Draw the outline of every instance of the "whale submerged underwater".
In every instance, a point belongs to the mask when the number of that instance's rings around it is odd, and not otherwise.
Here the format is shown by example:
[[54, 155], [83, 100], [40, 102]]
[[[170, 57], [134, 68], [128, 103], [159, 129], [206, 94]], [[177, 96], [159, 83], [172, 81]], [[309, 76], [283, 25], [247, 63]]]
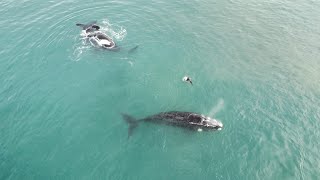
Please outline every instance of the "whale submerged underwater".
[[220, 130], [223, 128], [223, 124], [219, 121], [215, 119], [205, 116], [204, 115], [191, 112], [169, 111], [171, 112], [163, 112], [143, 118], [144, 119], [137, 120], [134, 118], [126, 114], [122, 114], [123, 119], [127, 122], [129, 126], [128, 131], [128, 136], [129, 138], [132, 134], [133, 130], [137, 127], [139, 123], [146, 122], [150, 122], [159, 124], [163, 124], [185, 128], [192, 130], [202, 131], [203, 130]]

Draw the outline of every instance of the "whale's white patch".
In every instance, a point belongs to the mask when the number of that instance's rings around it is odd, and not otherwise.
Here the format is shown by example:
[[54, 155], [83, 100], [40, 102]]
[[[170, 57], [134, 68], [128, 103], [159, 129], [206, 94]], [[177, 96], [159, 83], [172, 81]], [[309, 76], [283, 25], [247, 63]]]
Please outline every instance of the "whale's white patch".
[[199, 132], [201, 132], [204, 131], [200, 128], [199, 127], [197, 131]]
[[102, 45], [103, 44], [110, 45], [111, 43], [111, 42], [105, 39], [101, 39], [100, 41]]

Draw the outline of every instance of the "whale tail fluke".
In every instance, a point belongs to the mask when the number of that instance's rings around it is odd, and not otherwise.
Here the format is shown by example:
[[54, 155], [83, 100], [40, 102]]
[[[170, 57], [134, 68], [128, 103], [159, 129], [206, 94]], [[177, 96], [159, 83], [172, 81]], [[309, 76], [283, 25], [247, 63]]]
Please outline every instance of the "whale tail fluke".
[[134, 118], [126, 114], [122, 114], [123, 119], [127, 122], [129, 126], [128, 131], [128, 138], [132, 135], [133, 131], [138, 125], [138, 120], [137, 120]]
[[138, 45], [134, 46], [133, 48], [129, 49], [128, 53], [134, 53], [132, 52], [136, 51], [136, 49], [140, 46]]

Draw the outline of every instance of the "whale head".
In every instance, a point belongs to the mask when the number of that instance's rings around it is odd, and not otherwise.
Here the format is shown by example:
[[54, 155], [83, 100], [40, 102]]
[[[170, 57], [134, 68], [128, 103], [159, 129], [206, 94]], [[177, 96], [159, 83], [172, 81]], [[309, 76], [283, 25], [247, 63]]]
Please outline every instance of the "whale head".
[[215, 119], [209, 117], [203, 116], [202, 117], [201, 125], [203, 129], [208, 130], [221, 130], [223, 128], [223, 124], [219, 121]]

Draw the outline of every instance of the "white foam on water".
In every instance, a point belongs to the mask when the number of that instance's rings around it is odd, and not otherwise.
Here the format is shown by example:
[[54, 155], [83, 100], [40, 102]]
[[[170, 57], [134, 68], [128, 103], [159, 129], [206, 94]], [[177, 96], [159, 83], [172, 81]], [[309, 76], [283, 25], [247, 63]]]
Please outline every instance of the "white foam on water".
[[103, 21], [102, 19], [102, 25], [100, 30], [106, 33], [112, 37], [110, 38], [113, 38], [119, 41], [121, 41], [126, 37], [127, 33], [126, 29], [123, 27], [119, 25], [115, 24], [111, 24], [108, 19], [104, 19]]
[[83, 42], [82, 45], [76, 46], [75, 47], [71, 57], [69, 58], [73, 61], [79, 61], [81, 59], [81, 55], [91, 47], [87, 45], [83, 45]]
[[82, 30], [80, 34], [80, 36], [84, 38], [85, 37], [87, 36], [87, 32], [86, 34], [85, 30]]

